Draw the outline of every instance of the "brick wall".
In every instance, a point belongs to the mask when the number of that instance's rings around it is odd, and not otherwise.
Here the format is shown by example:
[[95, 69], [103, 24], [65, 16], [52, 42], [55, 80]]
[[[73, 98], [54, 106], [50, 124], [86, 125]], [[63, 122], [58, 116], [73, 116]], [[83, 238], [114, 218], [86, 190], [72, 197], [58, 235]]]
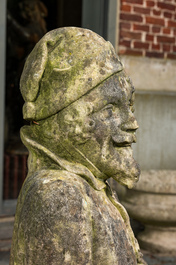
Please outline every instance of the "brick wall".
[[142, 56], [159, 58], [163, 58], [176, 59], [176, 0], [121, 0], [120, 15], [120, 25], [119, 48], [119, 54]]

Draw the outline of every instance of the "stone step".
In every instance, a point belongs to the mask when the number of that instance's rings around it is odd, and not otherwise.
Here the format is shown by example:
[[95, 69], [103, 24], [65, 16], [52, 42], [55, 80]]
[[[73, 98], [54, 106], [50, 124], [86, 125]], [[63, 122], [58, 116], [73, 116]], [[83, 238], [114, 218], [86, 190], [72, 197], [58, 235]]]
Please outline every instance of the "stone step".
[[2, 217], [4, 218], [0, 218], [0, 240], [5, 240], [10, 239], [12, 238], [13, 230], [14, 221], [14, 217]]

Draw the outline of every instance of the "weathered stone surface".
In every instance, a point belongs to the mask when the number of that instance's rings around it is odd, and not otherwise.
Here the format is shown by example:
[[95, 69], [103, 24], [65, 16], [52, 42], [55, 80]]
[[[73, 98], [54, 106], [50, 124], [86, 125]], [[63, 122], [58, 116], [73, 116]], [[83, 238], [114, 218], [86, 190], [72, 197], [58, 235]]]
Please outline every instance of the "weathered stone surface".
[[[106, 188], [100, 191], [95, 189], [88, 184], [86, 180], [75, 174], [62, 170], [44, 170], [27, 179], [22, 191], [26, 194], [25, 198], [19, 198], [24, 204], [25, 210], [21, 211], [20, 217], [16, 224], [21, 228], [17, 230], [20, 237], [20, 241], [14, 241], [14, 246], [18, 254], [15, 260], [16, 264], [20, 264], [23, 260], [28, 264], [113, 264], [120, 263], [122, 259], [126, 264], [136, 264], [136, 259], [132, 248], [128, 241], [129, 240], [125, 232], [126, 228], [121, 215], [108, 198]], [[35, 182], [35, 186], [30, 184]], [[19, 209], [23, 206], [19, 204]]]
[[22, 94], [26, 102], [23, 109], [23, 114], [25, 119], [38, 120], [45, 118], [54, 114], [88, 92], [98, 84], [113, 74], [122, 70], [123, 68], [112, 46], [109, 42], [105, 42], [103, 38], [91, 31], [73, 27], [69, 28], [62, 28], [54, 30], [46, 34], [37, 44], [28, 58], [25, 65], [20, 84]]
[[[29, 152], [28, 166], [29, 168], [28, 175], [18, 199], [11, 254], [10, 265], [34, 264], [41, 265], [47, 264], [100, 265], [125, 265], [145, 264], [141, 256], [138, 244], [131, 229], [127, 212], [114, 196], [106, 180], [111, 177], [117, 181], [131, 188], [138, 179], [140, 171], [138, 166], [132, 155], [131, 144], [136, 141], [135, 132], [138, 126], [133, 114], [134, 89], [130, 80], [126, 75], [119, 60], [111, 45], [96, 34], [88, 30], [75, 28], [64, 28], [48, 33], [38, 44], [28, 59], [21, 81], [21, 90], [26, 102], [23, 112], [25, 118], [34, 120], [30, 126], [24, 126], [21, 130], [21, 137]], [[80, 66], [73, 71], [73, 77], [68, 73], [76, 64]], [[69, 59], [69, 53], [73, 61], [73, 66]], [[85, 63], [89, 56], [89, 63]], [[86, 41], [91, 45], [86, 46]]]

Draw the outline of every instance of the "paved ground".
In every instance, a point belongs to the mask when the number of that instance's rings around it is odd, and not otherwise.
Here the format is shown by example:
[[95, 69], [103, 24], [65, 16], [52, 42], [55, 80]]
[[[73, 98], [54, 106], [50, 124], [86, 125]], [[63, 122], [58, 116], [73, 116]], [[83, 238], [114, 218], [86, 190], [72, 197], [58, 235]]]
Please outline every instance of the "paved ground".
[[[13, 229], [14, 217], [12, 216], [9, 217], [5, 216], [1, 216], [0, 219], [0, 265], [9, 265], [10, 248], [11, 244], [11, 240]], [[176, 255], [175, 257], [171, 257], [166, 255], [165, 256], [157, 254], [154, 254], [144, 251], [143, 250], [144, 258], [148, 264], [149, 265], [176, 265]]]

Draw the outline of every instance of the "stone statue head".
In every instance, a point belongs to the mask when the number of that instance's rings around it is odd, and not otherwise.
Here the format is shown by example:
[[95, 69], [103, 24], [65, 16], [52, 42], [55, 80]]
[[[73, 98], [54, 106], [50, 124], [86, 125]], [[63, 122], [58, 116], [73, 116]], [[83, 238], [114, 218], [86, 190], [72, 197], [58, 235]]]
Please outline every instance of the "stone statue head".
[[138, 127], [137, 122], [133, 114], [134, 110], [134, 88], [111, 44], [95, 33], [89, 30], [80, 28], [68, 27], [54, 30], [46, 34], [38, 43], [27, 59], [21, 79], [20, 87], [25, 103], [23, 109], [23, 118], [32, 122], [28, 129], [30, 136], [57, 156], [70, 162], [77, 164], [81, 164], [88, 168], [97, 178], [106, 179], [112, 177], [120, 183], [129, 187], [132, 187], [139, 177], [139, 168], [133, 157], [131, 144], [136, 141], [135, 131]]

